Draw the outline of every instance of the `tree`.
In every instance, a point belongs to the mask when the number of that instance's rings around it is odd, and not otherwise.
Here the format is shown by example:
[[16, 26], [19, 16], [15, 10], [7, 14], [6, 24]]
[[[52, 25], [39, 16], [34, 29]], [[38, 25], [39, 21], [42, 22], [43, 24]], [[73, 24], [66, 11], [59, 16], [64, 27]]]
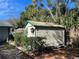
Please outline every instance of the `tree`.
[[18, 27], [24, 27], [26, 21], [28, 20], [32, 20], [36, 15], [37, 11], [35, 5], [29, 5], [28, 8], [27, 7], [25, 11], [21, 13], [21, 16], [18, 22], [17, 21]]
[[[27, 7], [25, 11], [21, 13], [21, 15], [20, 19], [17, 24], [20, 26], [18, 27], [23, 27], [24, 26], [26, 21], [29, 20], [42, 21], [46, 21], [44, 22], [48, 21], [52, 20], [51, 19], [50, 14], [48, 10], [41, 7], [42, 8], [37, 9], [35, 5], [29, 5], [28, 8]], [[50, 20], [49, 20], [49, 19], [50, 19]]]
[[[50, 6], [53, 7], [52, 2], [51, 0], [47, 0], [48, 1], [48, 6], [46, 5], [46, 7], [47, 9], [42, 8], [42, 5], [41, 8], [37, 9], [35, 5], [36, 5], [37, 0], [33, 0], [34, 5], [30, 5], [28, 8], [26, 8], [26, 11], [22, 13], [20, 18], [21, 20], [18, 22], [21, 23], [21, 24], [24, 23], [27, 20], [45, 21], [46, 22], [48, 21], [48, 22], [55, 22], [55, 23], [60, 24], [66, 26], [69, 29], [70, 28], [70, 25], [72, 27], [72, 24], [75, 25], [75, 23], [72, 23], [72, 20], [76, 20], [74, 18], [77, 18], [79, 16], [75, 15], [75, 17], [72, 15], [75, 14], [75, 12], [67, 11], [66, 4], [69, 2], [69, 0], [65, 0], [63, 1], [63, 0], [57, 0], [57, 3], [56, 3], [55, 9], [50, 9]], [[42, 2], [43, 0], [40, 0], [41, 4], [43, 5], [43, 2]], [[67, 20], [70, 19], [70, 20]], [[69, 22], [69, 21], [71, 21]], [[66, 3], [66, 4], [65, 3]], [[44, 6], [45, 6], [45, 5]], [[55, 13], [56, 13], [56, 14]], [[24, 25], [24, 24], [23, 25]], [[77, 24], [76, 25], [77, 25]]]
[[43, 0], [40, 0], [40, 7], [41, 9], [44, 5], [43, 4]]

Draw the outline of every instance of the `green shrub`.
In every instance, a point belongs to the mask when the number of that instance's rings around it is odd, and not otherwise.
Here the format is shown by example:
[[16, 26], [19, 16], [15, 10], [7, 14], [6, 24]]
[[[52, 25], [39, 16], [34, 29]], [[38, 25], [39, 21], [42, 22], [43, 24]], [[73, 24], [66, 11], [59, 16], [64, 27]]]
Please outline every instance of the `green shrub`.
[[16, 46], [19, 46], [17, 45], [24, 47], [27, 52], [31, 52], [44, 48], [45, 42], [44, 43], [43, 39], [46, 39], [41, 37], [32, 38], [28, 38], [27, 35], [27, 30], [23, 30], [25, 31], [19, 33], [15, 32], [13, 34]]
[[29, 44], [29, 39], [27, 37], [27, 33], [23, 32], [21, 39], [21, 43], [24, 48], [26, 48], [27, 51], [30, 51], [31, 48], [29, 48], [30, 42]]
[[32, 41], [33, 42], [32, 45], [34, 51], [44, 50], [42, 49], [45, 48], [46, 45], [44, 41], [42, 41], [46, 38], [42, 37], [35, 37], [37, 38], [33, 38]]
[[14, 39], [16, 46], [21, 46], [27, 50], [28, 51], [30, 51], [32, 49], [28, 46], [30, 46], [29, 39], [27, 37], [27, 31], [22, 31], [24, 32], [13, 32]]
[[13, 33], [15, 44], [18, 46], [22, 45], [21, 44], [21, 38], [23, 33], [19, 33], [15, 32]]

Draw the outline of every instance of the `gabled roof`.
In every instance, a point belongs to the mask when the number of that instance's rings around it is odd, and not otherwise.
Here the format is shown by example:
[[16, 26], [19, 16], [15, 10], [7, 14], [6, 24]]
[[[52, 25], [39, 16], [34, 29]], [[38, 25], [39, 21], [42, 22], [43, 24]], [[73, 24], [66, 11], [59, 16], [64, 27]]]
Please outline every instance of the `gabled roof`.
[[53, 27], [60, 27], [64, 28], [64, 26], [55, 24], [50, 22], [42, 22], [32, 21], [28, 21], [28, 23], [32, 24], [34, 26], [42, 26]]
[[0, 21], [0, 27], [13, 27], [12, 24], [8, 23], [10, 22], [4, 21]]

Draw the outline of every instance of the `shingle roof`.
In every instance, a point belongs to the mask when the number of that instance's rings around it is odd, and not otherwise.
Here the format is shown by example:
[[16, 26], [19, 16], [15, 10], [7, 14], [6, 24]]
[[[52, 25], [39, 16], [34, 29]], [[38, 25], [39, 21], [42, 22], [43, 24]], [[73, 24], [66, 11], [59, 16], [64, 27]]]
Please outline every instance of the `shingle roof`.
[[45, 26], [56, 27], [63, 27], [64, 29], [64, 26], [63, 25], [59, 25], [52, 23], [46, 22], [42, 22], [32, 21], [28, 21], [28, 23], [30, 23], [35, 26]]
[[12, 27], [12, 24], [8, 23], [10, 22], [4, 21], [0, 21], [0, 27]]

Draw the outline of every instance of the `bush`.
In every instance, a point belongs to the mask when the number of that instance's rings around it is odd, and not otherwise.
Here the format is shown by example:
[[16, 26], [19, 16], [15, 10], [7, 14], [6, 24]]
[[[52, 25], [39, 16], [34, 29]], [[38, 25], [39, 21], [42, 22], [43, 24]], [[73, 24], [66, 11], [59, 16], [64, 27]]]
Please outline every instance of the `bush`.
[[21, 46], [27, 50], [28, 51], [30, 51], [31, 50], [29, 42], [29, 39], [27, 37], [27, 31], [22, 31], [24, 32], [13, 32], [14, 39], [16, 46]]
[[21, 41], [22, 33], [13, 32], [15, 33], [13, 33], [14, 39], [16, 46], [20, 46], [21, 45]]
[[42, 41], [46, 38], [42, 37], [36, 37], [34, 44], [35, 47], [33, 48], [37, 51], [42, 50], [44, 49], [46, 45], [44, 41]]
[[29, 38], [27, 38], [27, 33], [23, 32], [22, 36], [21, 37], [21, 43], [24, 48], [26, 48], [27, 51], [30, 51], [31, 49], [32, 48], [28, 46], [30, 46]]
[[46, 39], [41, 37], [32, 38], [28, 38], [27, 35], [27, 30], [23, 30], [25, 31], [18, 33], [19, 32], [15, 32], [13, 33], [14, 39], [16, 46], [20, 46], [24, 47], [27, 52], [39, 51], [37, 50], [42, 49], [43, 49], [45, 45], [45, 41], [44, 43], [43, 39]]

